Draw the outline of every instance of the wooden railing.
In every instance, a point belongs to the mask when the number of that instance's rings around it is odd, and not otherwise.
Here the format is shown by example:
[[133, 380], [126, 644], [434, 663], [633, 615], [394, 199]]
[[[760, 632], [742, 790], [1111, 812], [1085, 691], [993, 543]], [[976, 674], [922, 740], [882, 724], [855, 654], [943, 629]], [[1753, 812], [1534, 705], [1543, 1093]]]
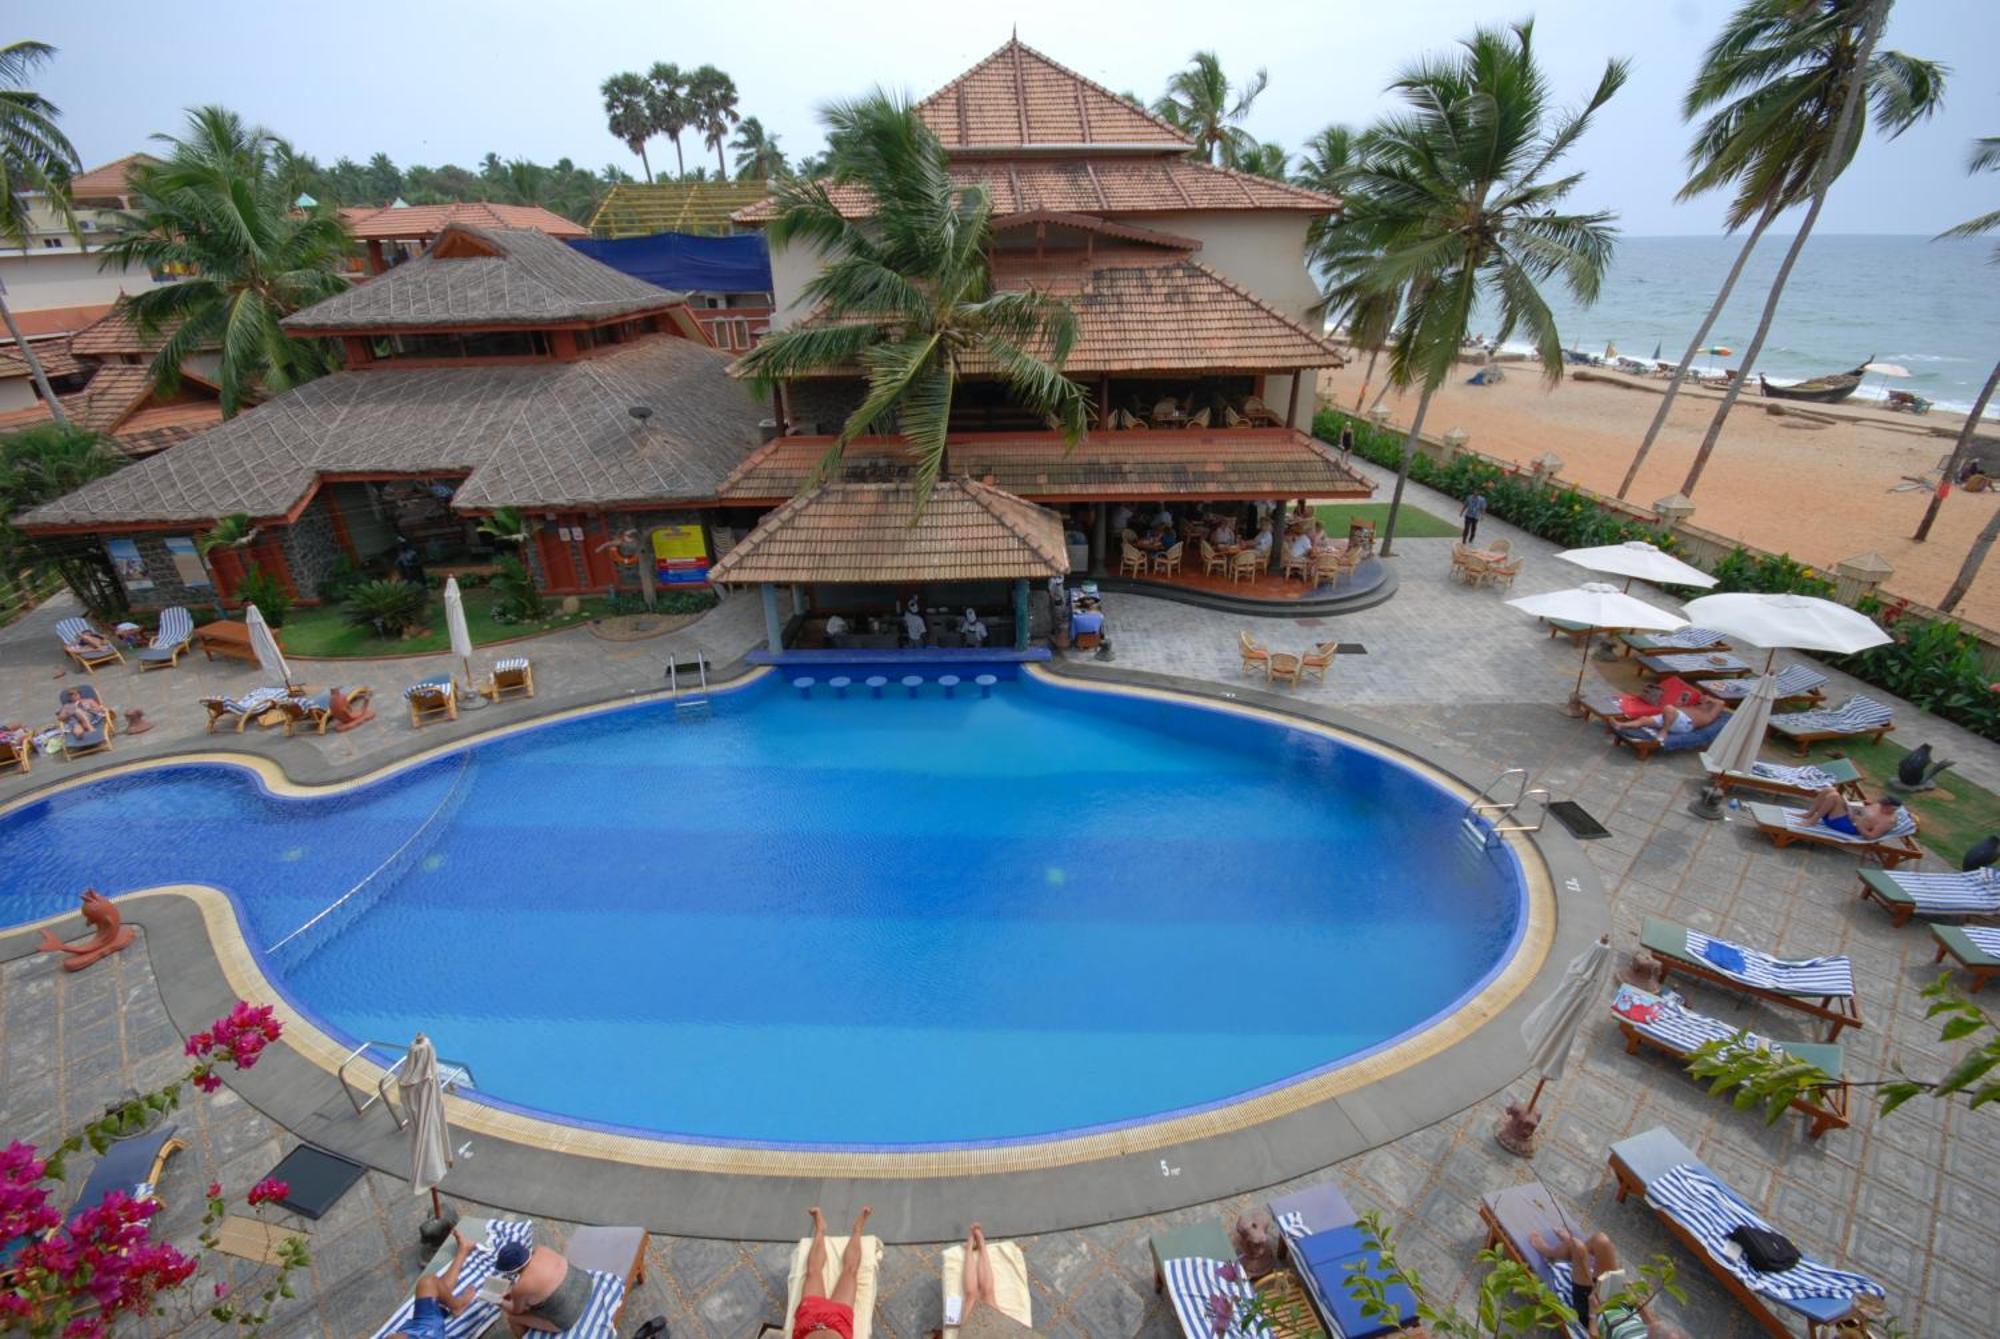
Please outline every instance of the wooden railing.
[[692, 308], [697, 320], [717, 348], [737, 353], [746, 352], [769, 328], [772, 311], [770, 307], [732, 307], [728, 308]]

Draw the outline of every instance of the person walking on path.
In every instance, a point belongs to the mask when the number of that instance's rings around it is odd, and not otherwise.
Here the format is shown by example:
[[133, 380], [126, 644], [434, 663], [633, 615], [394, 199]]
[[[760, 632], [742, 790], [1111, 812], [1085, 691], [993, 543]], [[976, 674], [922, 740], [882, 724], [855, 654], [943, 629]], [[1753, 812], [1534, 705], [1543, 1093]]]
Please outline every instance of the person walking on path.
[[1483, 493], [1475, 489], [1464, 498], [1462, 509], [1463, 533], [1462, 537], [1463, 543], [1470, 545], [1474, 543], [1478, 527], [1487, 507], [1487, 501]]

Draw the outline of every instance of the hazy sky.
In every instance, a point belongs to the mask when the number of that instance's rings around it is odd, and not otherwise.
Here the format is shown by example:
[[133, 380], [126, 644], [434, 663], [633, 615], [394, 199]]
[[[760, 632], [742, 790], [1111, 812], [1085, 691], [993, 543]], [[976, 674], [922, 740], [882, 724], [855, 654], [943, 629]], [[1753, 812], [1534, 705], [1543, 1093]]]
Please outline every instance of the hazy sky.
[[[1015, 5], [775, 0], [687, 3], [682, 0], [445, 0], [332, 7], [214, 0], [176, 21], [151, 2], [100, 0], [17, 12], [11, 36], [44, 39], [62, 49], [40, 88], [57, 101], [86, 165], [142, 148], [149, 133], [177, 128], [186, 106], [218, 101], [278, 131], [324, 161], [385, 151], [399, 164], [476, 163], [487, 152], [638, 170], [638, 161], [605, 131], [597, 87], [605, 75], [662, 61], [717, 64], [736, 79], [743, 114], [759, 116], [794, 156], [822, 143], [814, 109], [825, 100], [880, 85], [921, 95], [999, 47], [1015, 23], [1024, 41], [1110, 87], [1152, 97], [1194, 48], [1215, 48], [1233, 75], [1267, 67], [1271, 87], [1253, 110], [1248, 129], [1290, 147], [1332, 120], [1363, 124], [1387, 105], [1379, 90], [1408, 59], [1446, 46], [1478, 24], [1536, 14], [1538, 44], [1562, 98], [1581, 99], [1609, 56], [1633, 57], [1634, 73], [1572, 158], [1589, 176], [1576, 204], [1614, 209], [1630, 234], [1715, 232], [1720, 202], [1673, 203], [1688, 134], [1675, 109], [1699, 54], [1730, 7], [1722, 0], [1547, 0], [1535, 7], [1484, 0], [1234, 0], [1023, 0]], [[2000, 132], [2000, 4], [1993, 0], [1904, 0], [1892, 17], [1887, 44], [1953, 65], [1945, 112], [1891, 144], [1871, 138], [1828, 202], [1821, 229], [1857, 233], [1932, 233], [2000, 202], [2000, 177], [1968, 178], [1962, 168], [1973, 137]], [[656, 167], [673, 149], [662, 139], [651, 150]]]

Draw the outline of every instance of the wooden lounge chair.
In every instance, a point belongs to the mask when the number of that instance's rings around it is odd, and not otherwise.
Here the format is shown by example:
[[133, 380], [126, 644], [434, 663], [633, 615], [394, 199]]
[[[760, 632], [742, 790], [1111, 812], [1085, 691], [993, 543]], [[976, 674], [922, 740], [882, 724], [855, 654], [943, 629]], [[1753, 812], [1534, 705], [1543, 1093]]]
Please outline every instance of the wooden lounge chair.
[[1179, 574], [1184, 555], [1184, 542], [1177, 542], [1165, 551], [1155, 556], [1153, 562], [1153, 569], [1156, 574], [1174, 576]]
[[1263, 567], [1263, 555], [1252, 546], [1236, 554], [1231, 563], [1230, 576], [1232, 584], [1245, 581], [1253, 583]]
[[1285, 682], [1294, 687], [1298, 687], [1302, 670], [1301, 657], [1292, 653], [1274, 652], [1269, 657], [1266, 668], [1267, 682]]
[[1916, 818], [1906, 805], [1900, 808], [1894, 827], [1882, 837], [1873, 839], [1847, 835], [1819, 823], [1803, 824], [1797, 822], [1807, 811], [1753, 802], [1745, 807], [1761, 832], [1782, 850], [1795, 842], [1838, 848], [1878, 858], [1885, 867], [1892, 869], [1906, 861], [1921, 859], [1923, 852], [1915, 840]]
[[1713, 787], [1724, 793], [1734, 790], [1747, 790], [1796, 798], [1812, 798], [1829, 786], [1858, 801], [1863, 797], [1860, 773], [1846, 758], [1829, 758], [1815, 765], [1795, 767], [1759, 762], [1751, 772], [1718, 770], [1705, 750], [1699, 760]]
[[182, 607], [176, 606], [165, 609], [161, 614], [157, 631], [150, 644], [137, 653], [137, 659], [142, 671], [175, 667], [181, 654], [188, 650], [194, 634], [194, 624], [188, 611]]
[[106, 645], [100, 650], [87, 650], [78, 643], [85, 632], [98, 631], [83, 617], [69, 617], [58, 621], [56, 633], [67, 655], [86, 671], [93, 671], [97, 666], [113, 662], [123, 663], [124, 659], [115, 638], [105, 637]]
[[1204, 577], [1213, 576], [1227, 576], [1230, 563], [1230, 556], [1218, 554], [1206, 538], [1199, 542], [1199, 550], [1202, 560]]
[[409, 687], [405, 694], [409, 707], [412, 728], [419, 728], [428, 721], [436, 719], [458, 720], [455, 683], [449, 675], [431, 677]]
[[1754, 667], [1737, 657], [1723, 653], [1681, 653], [1638, 655], [1634, 658], [1643, 671], [1655, 677], [1677, 676], [1691, 680], [1738, 677], [1754, 675]]
[[270, 710], [280, 701], [290, 694], [283, 688], [259, 687], [237, 698], [213, 696], [200, 699], [201, 704], [208, 712], [207, 731], [213, 733], [222, 722], [231, 722], [234, 732], [242, 733], [250, 721]]
[[1978, 991], [1989, 981], [2000, 975], [2000, 929], [1989, 927], [1962, 927], [1933, 924], [1930, 928], [1938, 946], [1934, 961], [1942, 964], [1948, 957], [1971, 974], [1970, 991]]
[[1806, 756], [1812, 744], [1819, 741], [1869, 738], [1879, 743], [1884, 735], [1894, 730], [1893, 709], [1862, 694], [1856, 694], [1839, 706], [1771, 716], [1769, 733], [1792, 744], [1799, 756]]
[[532, 665], [529, 659], [522, 657], [511, 657], [496, 662], [482, 690], [483, 695], [496, 702], [514, 697], [534, 698], [535, 692]]
[[1324, 683], [1336, 657], [1337, 651], [1337, 642], [1330, 641], [1319, 644], [1311, 651], [1300, 656], [1301, 674], [1316, 675], [1320, 682]]
[[1989, 868], [1967, 872], [1932, 873], [1860, 869], [1860, 898], [1878, 903], [1891, 917], [1892, 925], [1901, 926], [1920, 913], [1927, 918], [1954, 918], [2000, 914], [2000, 879]]
[[1720, 632], [1694, 627], [1689, 627], [1663, 633], [1619, 632], [1615, 638], [1626, 654], [1700, 653], [1726, 653], [1733, 649]]
[[1149, 565], [1148, 555], [1128, 540], [1121, 545], [1121, 559], [1118, 575], [1138, 577], [1145, 574]]
[[[63, 722], [60, 737], [61, 747], [66, 758], [78, 758], [102, 751], [111, 751], [117, 723], [116, 710], [105, 707], [105, 714], [101, 723], [81, 736], [75, 735]], [[91, 701], [101, 707], [105, 706], [94, 685], [87, 682], [71, 685], [81, 699]]]
[[[862, 1249], [853, 1307], [853, 1339], [867, 1339], [871, 1332], [878, 1285], [878, 1270], [885, 1249], [879, 1238], [869, 1235], [862, 1238]], [[810, 1239], [799, 1239], [791, 1256], [783, 1332], [787, 1337], [793, 1333], [795, 1315], [803, 1296]], [[821, 1295], [830, 1295], [839, 1274], [848, 1237], [829, 1235], [826, 1239], [826, 1259], [819, 1290]]]
[[0, 772], [13, 771], [28, 775], [32, 765], [34, 732], [25, 728], [15, 731], [0, 727]]
[[1270, 657], [1269, 648], [1253, 640], [1247, 630], [1239, 632], [1239, 648], [1241, 656], [1241, 673], [1248, 674], [1255, 670], [1262, 670], [1268, 672]]
[[[1778, 1308], [1805, 1321], [1809, 1339], [1833, 1335], [1832, 1325], [1854, 1311], [1850, 1294], [1789, 1297], [1757, 1290], [1761, 1279], [1725, 1245], [1727, 1230], [1711, 1216], [1689, 1208], [1688, 1191], [1719, 1190], [1726, 1218], [1769, 1227], [1665, 1127], [1656, 1127], [1612, 1145], [1607, 1158], [1617, 1183], [1617, 1200], [1623, 1203], [1632, 1192], [1639, 1192], [1670, 1235], [1696, 1256], [1747, 1313], [1774, 1337], [1793, 1334]], [[1862, 1290], [1880, 1296], [1881, 1288], [1864, 1278]], [[1824, 1268], [1806, 1258], [1800, 1264]]]
[[[1828, 676], [1804, 664], [1788, 666], [1778, 672], [1773, 706], [1787, 710], [1817, 705], [1824, 700], [1823, 688], [1828, 682]], [[1711, 681], [1706, 690], [1727, 701], [1739, 701], [1747, 698], [1759, 683], [1762, 676]]]
[[[585, 1271], [591, 1286], [583, 1319], [560, 1333], [570, 1339], [613, 1339], [629, 1293], [644, 1282], [644, 1254], [649, 1236], [644, 1227], [581, 1227], [574, 1230], [561, 1249], [571, 1269]], [[535, 1224], [523, 1220], [465, 1219], [458, 1227], [476, 1245], [457, 1278], [460, 1297], [474, 1293], [493, 1275], [497, 1248], [504, 1243], [536, 1244]], [[473, 1339], [493, 1327], [500, 1314], [496, 1304], [475, 1297], [456, 1315], [448, 1319], [444, 1332], [448, 1339]], [[408, 1331], [413, 1319], [413, 1301], [407, 1297], [398, 1310], [372, 1335], [377, 1339]], [[426, 1273], [443, 1275], [454, 1256], [454, 1242], [448, 1238], [423, 1268]]]
[[[332, 688], [320, 693], [308, 695], [289, 695], [278, 700], [275, 704], [284, 717], [285, 735], [290, 738], [301, 726], [323, 736], [332, 720]], [[339, 689], [350, 708], [357, 707], [369, 700], [372, 691], [367, 685]]]
[[[1569, 1303], [1569, 1274], [1566, 1266], [1559, 1274], [1552, 1261], [1535, 1248], [1534, 1238], [1555, 1242], [1563, 1232], [1581, 1241], [1589, 1236], [1564, 1212], [1544, 1183], [1532, 1180], [1488, 1194], [1480, 1199], [1478, 1213], [1487, 1230], [1486, 1248], [1498, 1248], [1533, 1274], [1560, 1299]], [[1574, 1339], [1585, 1334], [1579, 1326], [1571, 1324], [1565, 1332]]]
[[[1648, 916], [1643, 921], [1640, 944], [1661, 962], [1663, 980], [1676, 972], [1824, 1020], [1829, 1026], [1824, 1041], [1835, 1041], [1844, 1027], [1862, 1028], [1864, 1023], [1854, 988], [1851, 959], [1842, 954], [1802, 962], [1788, 962], [1726, 941], [1716, 940], [1674, 923]], [[1695, 944], [1702, 944], [1708, 956], [1694, 950]], [[1732, 970], [1731, 956], [1742, 965]]]
[[1631, 749], [1641, 761], [1645, 761], [1658, 751], [1679, 752], [1694, 750], [1704, 750], [1717, 739], [1733, 713], [1724, 711], [1706, 727], [1677, 734], [1668, 734], [1663, 741], [1656, 729], [1646, 727], [1632, 728], [1609, 727], [1615, 745]]
[[[1368, 1247], [1359, 1227], [1346, 1225], [1286, 1238], [1287, 1255], [1304, 1291], [1331, 1335], [1367, 1339], [1391, 1335], [1416, 1321], [1416, 1300], [1410, 1289], [1399, 1283], [1389, 1284], [1382, 1278], [1380, 1254]], [[1351, 1292], [1351, 1278], [1363, 1272], [1386, 1284], [1383, 1296], [1389, 1315], [1366, 1312]]]
[[1705, 1042], [1739, 1039], [1738, 1044], [1761, 1048], [1777, 1045], [1787, 1055], [1815, 1066], [1834, 1081], [1829, 1088], [1803, 1092], [1789, 1105], [1807, 1118], [1809, 1139], [1819, 1139], [1828, 1129], [1844, 1129], [1850, 1125], [1850, 1087], [1844, 1075], [1844, 1052], [1838, 1042], [1775, 1041], [1687, 1008], [1677, 995], [1658, 996], [1626, 984], [1620, 987], [1612, 1003], [1612, 1016], [1625, 1040], [1627, 1054], [1637, 1054], [1643, 1044], [1684, 1062]]
[[1560, 636], [1568, 637], [1572, 645], [1581, 646], [1594, 630], [1591, 625], [1560, 619], [1547, 618], [1543, 620], [1549, 625], [1549, 635], [1551, 639]]
[[[160, 1201], [159, 1187], [171, 1158], [186, 1147], [176, 1124], [163, 1123], [148, 1131], [114, 1141], [94, 1165], [62, 1221], [68, 1222], [84, 1211], [99, 1206], [112, 1192], [120, 1192], [134, 1200]], [[0, 1286], [4, 1286], [12, 1276], [13, 1259], [26, 1244], [29, 1238], [18, 1237], [0, 1244]]]
[[[986, 1241], [986, 1255], [993, 1275], [997, 1309], [1025, 1329], [1033, 1329], [1032, 1300], [1025, 1257], [1019, 1245], [1012, 1241]], [[941, 1255], [940, 1278], [945, 1320], [940, 1339], [956, 1339], [960, 1332], [956, 1323], [965, 1293], [964, 1281], [965, 1249], [962, 1244], [946, 1248]]]

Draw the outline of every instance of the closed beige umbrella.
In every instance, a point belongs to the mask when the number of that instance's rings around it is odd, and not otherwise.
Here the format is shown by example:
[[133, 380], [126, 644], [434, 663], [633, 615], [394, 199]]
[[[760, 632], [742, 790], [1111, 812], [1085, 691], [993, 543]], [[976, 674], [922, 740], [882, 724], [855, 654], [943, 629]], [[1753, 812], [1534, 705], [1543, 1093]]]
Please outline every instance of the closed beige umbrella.
[[1546, 1083], [1562, 1076], [1583, 1019], [1602, 997], [1612, 955], [1608, 933], [1567, 964], [1563, 976], [1552, 992], [1531, 1011], [1521, 1025], [1521, 1036], [1529, 1051], [1530, 1066], [1538, 1072], [1538, 1081], [1527, 1105], [1508, 1107], [1497, 1132], [1498, 1139], [1508, 1150], [1524, 1156], [1533, 1153], [1536, 1103]]
[[248, 639], [258, 664], [268, 678], [289, 691], [293, 688], [288, 665], [265, 618], [255, 603], [245, 605], [245, 620]]
[[420, 1196], [429, 1191], [435, 1215], [442, 1215], [437, 1188], [452, 1166], [449, 1138], [435, 1048], [426, 1035], [420, 1033], [415, 1037], [398, 1076], [398, 1088], [412, 1143], [413, 1191]]
[[455, 576], [447, 579], [443, 595], [443, 604], [452, 654], [460, 659], [464, 674], [464, 691], [459, 695], [461, 706], [467, 708], [483, 707], [487, 704], [474, 683], [470, 662], [473, 646], [464, 608], [462, 596]]

